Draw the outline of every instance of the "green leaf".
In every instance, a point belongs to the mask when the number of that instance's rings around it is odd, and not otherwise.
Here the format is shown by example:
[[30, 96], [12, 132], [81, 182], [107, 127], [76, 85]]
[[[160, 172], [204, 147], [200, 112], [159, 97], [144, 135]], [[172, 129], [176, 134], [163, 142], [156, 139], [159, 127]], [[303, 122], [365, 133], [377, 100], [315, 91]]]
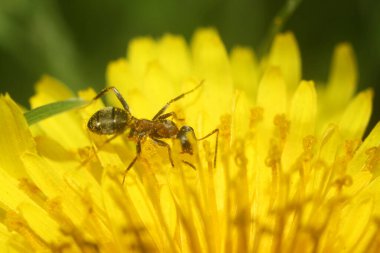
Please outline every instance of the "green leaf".
[[90, 102], [77, 98], [72, 98], [74, 99], [70, 99], [63, 101], [57, 102], [41, 106], [29, 111], [25, 112], [24, 115], [29, 125], [32, 125], [47, 118], [51, 117], [63, 112], [81, 107]]

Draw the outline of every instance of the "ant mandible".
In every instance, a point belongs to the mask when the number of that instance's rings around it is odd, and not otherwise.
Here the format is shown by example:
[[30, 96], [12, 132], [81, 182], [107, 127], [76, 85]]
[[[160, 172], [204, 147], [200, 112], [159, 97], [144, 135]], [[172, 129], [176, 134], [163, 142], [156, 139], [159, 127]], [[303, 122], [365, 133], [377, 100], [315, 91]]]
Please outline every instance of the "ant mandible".
[[[170, 104], [182, 98], [186, 95], [193, 92], [203, 85], [203, 80], [198, 86], [172, 99], [161, 108], [151, 120], [147, 119], [139, 119], [133, 116], [130, 111], [127, 103], [118, 90], [114, 87], [108, 87], [104, 89], [94, 97], [92, 101], [96, 100], [103, 96], [107, 92], [112, 91], [123, 106], [123, 108], [109, 106], [101, 109], [92, 115], [88, 122], [87, 126], [90, 131], [99, 135], [114, 135], [106, 141], [108, 142], [126, 131], [129, 127], [130, 131], [128, 137], [136, 141], [136, 156], [131, 162], [125, 170], [122, 183], [124, 184], [126, 174], [133, 166], [141, 153], [141, 143], [148, 137], [160, 146], [167, 147], [170, 164], [174, 167], [170, 145], [160, 139], [178, 139], [181, 145], [182, 153], [193, 154], [193, 148], [187, 134], [191, 134], [194, 139], [198, 141], [205, 139], [211, 135], [216, 134], [215, 150], [214, 157], [214, 169], [216, 165], [219, 129], [217, 128], [201, 138], [196, 138], [193, 128], [185, 125], [178, 129], [177, 125], [171, 120], [167, 118], [171, 117], [176, 118], [175, 112], [164, 113]], [[195, 166], [186, 161], [181, 161], [183, 162], [195, 169]]]

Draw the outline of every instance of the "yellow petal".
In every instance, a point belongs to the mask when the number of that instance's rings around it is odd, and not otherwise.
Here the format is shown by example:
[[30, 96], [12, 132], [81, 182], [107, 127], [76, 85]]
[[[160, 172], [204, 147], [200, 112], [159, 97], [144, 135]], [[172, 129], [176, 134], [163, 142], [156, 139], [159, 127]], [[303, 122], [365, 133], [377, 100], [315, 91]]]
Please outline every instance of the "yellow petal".
[[[232, 95], [232, 79], [230, 66], [228, 56], [225, 48], [217, 32], [213, 29], [200, 29], [194, 34], [191, 46], [193, 58], [193, 66], [195, 73], [200, 79], [205, 81], [204, 92], [210, 102], [215, 105], [223, 106], [226, 95]], [[223, 96], [219, 96], [219, 94], [223, 94]], [[216, 97], [216, 100], [212, 99]]]
[[237, 91], [235, 97], [233, 104], [232, 119], [232, 133], [234, 133], [231, 137], [233, 143], [236, 139], [240, 139], [245, 138], [246, 135], [249, 130], [249, 124], [247, 123], [250, 116], [250, 110], [253, 106], [251, 100], [247, 97], [245, 92], [243, 92]]
[[373, 215], [378, 217], [380, 214], [380, 194], [379, 190], [380, 186], [380, 177], [376, 177], [369, 185], [368, 188], [366, 188], [363, 194], [373, 198], [374, 207], [374, 211]]
[[169, 74], [162, 66], [158, 61], [150, 63], [146, 70], [143, 83], [142, 83], [140, 91], [143, 97], [142, 99], [133, 109], [139, 117], [142, 117], [150, 119], [168, 102], [173, 98], [180, 94], [175, 94], [174, 90], [175, 84]]
[[156, 42], [152, 38], [148, 37], [139, 37], [141, 38], [136, 38], [130, 42], [128, 48], [127, 53], [128, 57], [127, 58], [130, 65], [134, 74], [138, 77], [137, 81], [141, 81], [140, 77], [145, 74], [146, 69], [152, 61], [157, 60], [157, 49]]
[[[161, 74], [159, 70], [160, 66], [157, 61], [152, 58], [148, 65], [144, 67], [144, 72], [138, 75], [133, 70], [134, 67], [124, 59], [120, 59], [109, 64], [107, 68], [107, 86], [115, 86], [129, 106], [130, 111], [134, 116], [139, 117], [151, 118], [154, 113], [159, 110], [157, 99], [157, 94], [161, 93], [165, 94], [164, 89], [157, 91], [159, 89], [159, 85], [163, 84], [167, 86], [173, 83], [163, 76], [164, 80], [158, 81], [152, 80], [152, 78], [159, 78]], [[105, 96], [111, 105], [122, 108], [122, 105], [112, 90], [105, 95]], [[166, 92], [170, 94], [171, 88]], [[159, 105], [163, 107], [163, 104]]]
[[354, 54], [351, 46], [347, 43], [342, 43], [335, 48], [331, 67], [327, 90], [327, 102], [330, 109], [338, 109], [344, 106], [352, 96], [356, 89], [358, 76], [356, 62]]
[[32, 98], [31, 101], [31, 107], [33, 108], [54, 102], [67, 99], [73, 97], [73, 94], [64, 84], [57, 80], [47, 75], [45, 75], [36, 83], [35, 88], [36, 92], [39, 96], [38, 99]]
[[[131, 72], [131, 66], [124, 60], [119, 60], [110, 64], [109, 64], [107, 72], [108, 86], [113, 86], [117, 88], [130, 107], [130, 111], [137, 117], [141, 117], [150, 119], [171, 99], [180, 94], [179, 89], [175, 89], [178, 83], [174, 83], [171, 75], [157, 59], [148, 64], [145, 68], [145, 72], [136, 80], [135, 74]], [[119, 107], [123, 106], [112, 91], [110, 91], [106, 96], [112, 105]], [[173, 92], [177, 90], [177, 94]]]
[[293, 34], [289, 32], [277, 35], [275, 38], [270, 51], [269, 57], [269, 61], [268, 65], [278, 67], [281, 71], [284, 77], [289, 91], [295, 90], [301, 79], [301, 59], [300, 54], [296, 40]]
[[235, 47], [232, 51], [230, 56], [231, 68], [235, 86], [245, 91], [247, 95], [251, 97], [256, 94], [258, 82], [257, 83], [258, 75], [258, 70], [257, 61], [254, 53], [251, 49], [242, 47]]
[[[362, 170], [367, 170], [372, 172], [377, 176], [380, 172], [378, 166], [377, 168], [379, 162], [376, 155], [377, 148], [380, 147], [380, 123], [378, 123], [372, 130], [356, 152], [348, 167], [348, 173], [351, 175], [355, 174]], [[375, 152], [373, 157], [371, 157], [371, 150]]]
[[22, 216], [27, 222], [31, 229], [37, 233], [45, 241], [49, 243], [53, 243], [57, 245], [64, 244], [64, 241], [68, 242], [68, 238], [64, 239], [64, 236], [61, 231], [59, 225], [55, 221], [51, 219], [45, 211], [35, 205], [23, 203], [19, 206], [20, 212]]
[[319, 153], [319, 157], [327, 166], [331, 166], [335, 160], [341, 140], [341, 139], [338, 132], [338, 127], [335, 125], [329, 125], [323, 133], [321, 137], [321, 140]]
[[25, 171], [20, 159], [21, 154], [26, 151], [35, 151], [35, 144], [25, 119], [20, 109], [7, 94], [6, 96], [0, 96], [0, 116], [1, 114], [0, 123], [0, 167], [14, 177], [18, 178], [25, 175]]
[[282, 75], [280, 69], [276, 67], [269, 67], [264, 74], [260, 82], [258, 90], [257, 100], [257, 104], [264, 109], [264, 122], [267, 127], [273, 126], [273, 121], [275, 116], [279, 114], [286, 113], [287, 109], [287, 98], [286, 85]]
[[333, 233], [337, 233], [337, 237], [342, 241], [341, 247], [349, 249], [354, 248], [361, 238], [362, 234], [366, 232], [367, 225], [370, 220], [373, 207], [373, 200], [367, 196], [361, 196], [354, 199], [347, 207], [342, 210], [341, 215], [345, 218], [340, 221], [342, 221], [336, 229], [338, 230]]
[[302, 81], [295, 93], [293, 97], [291, 102], [290, 113], [290, 128], [289, 133], [287, 137], [286, 142], [282, 156], [282, 163], [284, 171], [288, 171], [294, 163], [300, 156], [303, 150], [303, 142], [304, 138], [310, 135], [314, 135], [314, 131], [316, 118], [317, 108], [317, 100], [316, 93], [313, 82]]
[[151, 198], [148, 193], [149, 189], [145, 187], [140, 181], [135, 178], [132, 180], [125, 181], [125, 185], [127, 185], [126, 194], [128, 203], [126, 203], [130, 213], [135, 220], [135, 216], [137, 221], [133, 223], [139, 227], [143, 226], [149, 229], [145, 231], [155, 242], [158, 246], [159, 244], [162, 248], [164, 236], [162, 237], [164, 228], [158, 220], [157, 213]]
[[[69, 111], [71, 112], [66, 112], [39, 122], [38, 125], [45, 135], [59, 143], [67, 149], [72, 150], [89, 144], [88, 138], [83, 130], [86, 127], [82, 125], [79, 117], [77, 111]], [[31, 107], [34, 108], [49, 103], [67, 99], [73, 96], [68, 88], [58, 81], [45, 75], [36, 85], [37, 94], [30, 99]]]
[[18, 207], [21, 203], [29, 203], [33, 204], [32, 200], [22, 191], [18, 188], [19, 183], [14, 177], [10, 175], [0, 167], [0, 185], [5, 188], [2, 189], [2, 194], [0, 194], [0, 205], [3, 210], [12, 210], [16, 211]]
[[42, 190], [47, 197], [53, 198], [63, 193], [64, 189], [61, 188], [63, 170], [59, 169], [49, 166], [45, 160], [34, 153], [28, 153], [23, 154], [22, 159], [27, 169], [29, 175], [38, 188]]
[[360, 139], [364, 133], [364, 132], [369, 121], [372, 110], [372, 100], [373, 94], [372, 90], [367, 90], [358, 94], [350, 103], [344, 112], [340, 121], [339, 126], [345, 139]]
[[15, 253], [19, 253], [28, 252], [30, 249], [30, 247], [21, 235], [11, 232], [4, 224], [0, 223], [0, 252]]
[[186, 43], [182, 36], [176, 36], [168, 34], [160, 39], [158, 43], [158, 59], [161, 65], [168, 73], [173, 81], [176, 82], [183, 80], [185, 78], [187, 78], [190, 73], [190, 53]]
[[255, 138], [257, 143], [255, 153], [258, 159], [256, 163], [259, 169], [254, 173], [259, 179], [257, 180], [261, 183], [257, 184], [257, 188], [261, 186], [263, 187], [260, 191], [258, 198], [267, 198], [261, 193], [267, 191], [268, 187], [272, 187], [271, 183], [271, 173], [266, 164], [268, 157], [270, 157], [270, 150], [271, 140], [273, 143], [273, 133], [276, 126], [275, 123], [275, 117], [287, 113], [287, 98], [286, 85], [280, 70], [276, 67], [269, 67], [261, 79], [258, 90], [257, 99], [257, 104], [262, 111], [263, 117], [257, 127], [257, 135]]
[[192, 46], [193, 64], [196, 72], [201, 78], [205, 78], [207, 82], [216, 82], [219, 80], [226, 83], [225, 77], [228, 77], [228, 82], [231, 82], [230, 67], [227, 53], [225, 48], [217, 32], [213, 29], [201, 29], [197, 30], [193, 37]]
[[14, 233], [18, 233], [23, 236], [23, 238], [27, 243], [29, 250], [26, 251], [29, 252], [47, 252], [49, 251], [49, 247], [46, 241], [45, 241], [33, 231], [23, 217], [19, 214], [13, 211], [8, 211], [10, 212], [7, 212], [4, 221], [3, 219], [4, 224], [8, 227], [8, 229]]
[[175, 232], [177, 228], [177, 215], [175, 206], [172, 195], [168, 186], [166, 185], [165, 185], [161, 187], [160, 192], [160, 203], [164, 220], [165, 223], [167, 227], [171, 237], [174, 237]]
[[[220, 116], [230, 111], [234, 93], [233, 94], [232, 78], [231, 71], [226, 50], [222, 42], [217, 33], [214, 29], [199, 29], [194, 35], [191, 46], [192, 46], [193, 64], [195, 74], [202, 80], [204, 80], [204, 84], [201, 91], [201, 104], [197, 104], [197, 110], [192, 114], [199, 115], [197, 122], [202, 122], [198, 125], [198, 129], [207, 129], [204, 131], [209, 131], [214, 128], [218, 123]], [[203, 108], [214, 108], [211, 110], [206, 110]]]
[[[130, 64], [124, 59], [119, 59], [114, 61], [113, 61], [108, 64], [106, 72], [107, 86], [113, 86], [117, 88], [120, 92], [126, 99], [131, 96], [132, 97], [139, 84], [136, 79], [136, 75], [131, 69]], [[106, 97], [115, 105], [120, 106], [120, 103], [112, 93]], [[96, 91], [99, 92], [101, 91]]]
[[76, 169], [75, 165], [69, 162], [64, 163], [60, 162], [55, 163], [32, 153], [25, 153], [22, 157], [28, 173], [30, 177], [40, 190], [41, 189], [49, 199], [60, 198], [62, 205], [63, 212], [76, 224], [80, 224], [87, 213], [86, 209], [78, 195], [69, 188], [67, 182], [66, 184], [69, 169], [73, 170]]

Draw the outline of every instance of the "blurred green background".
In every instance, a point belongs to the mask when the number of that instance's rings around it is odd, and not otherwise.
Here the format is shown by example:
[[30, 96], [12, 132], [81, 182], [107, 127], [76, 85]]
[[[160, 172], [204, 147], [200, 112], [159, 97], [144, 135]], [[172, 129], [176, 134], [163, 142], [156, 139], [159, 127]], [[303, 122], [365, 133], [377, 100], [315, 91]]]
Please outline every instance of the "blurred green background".
[[[116, 0], [82, 0], [0, 0], [0, 93], [7, 92], [20, 103], [27, 106], [29, 97], [33, 94], [33, 84], [44, 74], [49, 74], [64, 82], [74, 90], [91, 86], [99, 90], [105, 84], [105, 69], [108, 62], [125, 55], [127, 42], [135, 36], [148, 35], [158, 37], [167, 32], [183, 35], [189, 40], [195, 29], [202, 26], [212, 26], [217, 28], [228, 49], [235, 45], [246, 45], [258, 50], [262, 45], [265, 37], [270, 29], [274, 17], [285, 4], [286, 0], [163, 0], [130, 1]], [[321, 81], [326, 81], [332, 52], [336, 44], [343, 41], [349, 41], [355, 49], [360, 73], [359, 90], [371, 86], [376, 88], [379, 95], [380, 76], [380, 0], [303, 0], [285, 23], [284, 30], [291, 30], [295, 33], [302, 53], [303, 67], [303, 78]], [[380, 100], [375, 95], [373, 123], [380, 119]]]

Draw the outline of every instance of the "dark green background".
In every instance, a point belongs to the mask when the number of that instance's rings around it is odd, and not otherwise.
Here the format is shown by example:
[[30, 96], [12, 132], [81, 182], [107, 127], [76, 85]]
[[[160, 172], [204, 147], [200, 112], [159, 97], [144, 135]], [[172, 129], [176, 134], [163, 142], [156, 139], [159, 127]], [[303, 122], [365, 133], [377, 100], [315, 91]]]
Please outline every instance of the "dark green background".
[[[106, 66], [109, 61], [125, 55], [127, 42], [133, 37], [143, 35], [158, 37], [167, 32], [182, 34], [189, 40], [196, 27], [212, 26], [217, 28], [228, 49], [235, 45], [246, 45], [258, 50], [261, 46], [274, 17], [286, 1], [282, 0], [238, 0], [234, 1], [220, 0], [163, 0], [133, 1], [111, 0], [107, 1], [95, 0], [90, 1], [70, 0], [0, 0], [0, 92], [9, 92], [11, 96], [23, 105], [27, 105], [27, 100], [33, 93], [33, 86], [42, 74], [49, 74], [63, 81], [74, 90], [90, 86], [100, 89], [104, 84], [104, 75]], [[379, 95], [380, 72], [380, 0], [304, 0], [290, 17], [284, 28], [294, 32], [301, 48], [303, 64], [303, 78], [321, 81], [326, 81], [332, 52], [336, 44], [343, 41], [349, 41], [355, 49], [360, 72], [359, 89], [371, 86], [376, 88]], [[379, 109], [380, 101], [375, 95], [373, 123], [380, 119]]]

